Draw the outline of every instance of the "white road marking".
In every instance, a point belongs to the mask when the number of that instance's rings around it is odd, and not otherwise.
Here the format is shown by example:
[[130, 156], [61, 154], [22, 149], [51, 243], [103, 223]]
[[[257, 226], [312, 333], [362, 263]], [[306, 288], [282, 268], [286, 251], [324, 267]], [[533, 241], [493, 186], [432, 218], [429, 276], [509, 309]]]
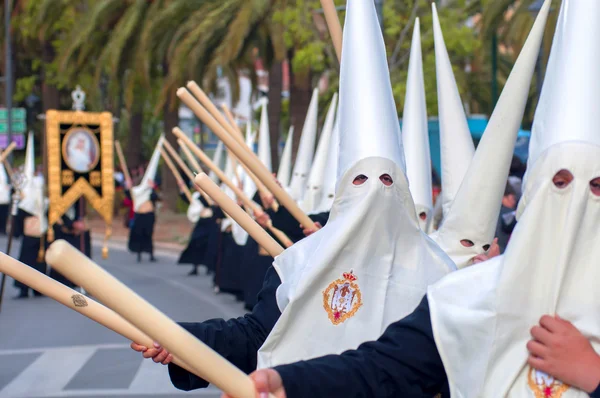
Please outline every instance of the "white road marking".
[[13, 398], [24, 397], [32, 397], [49, 392], [60, 392], [93, 355], [96, 351], [96, 348], [86, 347], [71, 347], [67, 348], [59, 348], [47, 350], [13, 380], [0, 391], [0, 397], [9, 397]]

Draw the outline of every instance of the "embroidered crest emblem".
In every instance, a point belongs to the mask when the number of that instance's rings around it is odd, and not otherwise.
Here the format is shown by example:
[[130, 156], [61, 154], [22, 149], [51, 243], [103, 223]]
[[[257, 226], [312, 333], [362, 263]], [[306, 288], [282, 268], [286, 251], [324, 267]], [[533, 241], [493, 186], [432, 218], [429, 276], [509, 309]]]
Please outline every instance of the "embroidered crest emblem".
[[528, 384], [536, 398], [560, 398], [570, 387], [569, 385], [565, 384], [551, 376], [545, 373], [530, 367], [528, 374]]
[[343, 278], [333, 281], [323, 292], [323, 305], [328, 314], [329, 320], [335, 325], [341, 324], [346, 320], [354, 316], [357, 311], [362, 305], [362, 298], [360, 288], [356, 282], [357, 278], [351, 270], [349, 273], [343, 273]]

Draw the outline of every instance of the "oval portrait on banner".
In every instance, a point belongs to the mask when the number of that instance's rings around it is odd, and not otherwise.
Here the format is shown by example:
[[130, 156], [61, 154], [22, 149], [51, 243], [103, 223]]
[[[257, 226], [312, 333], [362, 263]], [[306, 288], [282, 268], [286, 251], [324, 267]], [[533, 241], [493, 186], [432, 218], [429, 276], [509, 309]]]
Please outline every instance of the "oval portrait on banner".
[[63, 140], [62, 147], [63, 158], [68, 167], [75, 172], [81, 174], [88, 173], [96, 167], [99, 161], [100, 155], [99, 144], [97, 139], [93, 133], [89, 129], [81, 127], [74, 127], [67, 132]]

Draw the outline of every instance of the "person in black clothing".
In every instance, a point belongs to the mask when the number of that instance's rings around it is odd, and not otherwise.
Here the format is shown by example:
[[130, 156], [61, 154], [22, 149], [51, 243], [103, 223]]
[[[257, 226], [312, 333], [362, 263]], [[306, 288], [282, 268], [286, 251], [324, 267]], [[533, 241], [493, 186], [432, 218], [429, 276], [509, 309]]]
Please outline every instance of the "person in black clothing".
[[[42, 227], [43, 220], [27, 211], [20, 208], [14, 222], [15, 230], [13, 231], [14, 237], [22, 237], [21, 242], [20, 253], [18, 259], [21, 262], [28, 265], [39, 272], [46, 273], [46, 264], [42, 256], [40, 260], [40, 253], [41, 245], [44, 244], [46, 231]], [[29, 288], [30, 287], [16, 280], [14, 280], [14, 286], [21, 291], [16, 298], [28, 298], [30, 289], [35, 297], [41, 296], [41, 293]]]
[[[391, 325], [377, 341], [362, 344], [357, 350], [346, 352], [338, 356], [332, 355], [297, 363], [259, 371], [253, 375], [258, 391], [274, 393], [277, 398], [285, 397], [289, 398], [310, 396], [329, 397], [433, 397], [442, 391], [447, 390], [447, 378], [444, 367], [436, 346], [431, 325], [428, 301], [426, 297], [413, 313], [402, 320]], [[555, 370], [553, 376], [562, 380], [572, 386], [588, 392], [592, 398], [600, 398], [600, 359], [584, 336], [568, 323], [552, 322], [554, 327], [559, 323], [559, 330], [565, 334], [546, 344], [549, 351], [556, 352], [559, 356], [551, 363]], [[571, 381], [567, 375], [571, 365], [583, 362], [591, 366], [576, 374]], [[544, 328], [548, 333], [552, 332]]]
[[510, 183], [507, 182], [502, 201], [502, 204], [495, 235], [497, 238], [497, 243], [500, 249], [500, 253], [504, 253], [510, 237], [516, 225], [516, 207], [517, 203], [516, 192]]
[[198, 268], [203, 262], [207, 248], [210, 234], [213, 226], [216, 225], [214, 218], [214, 213], [205, 198], [198, 192], [192, 193], [192, 199], [194, 203], [190, 204], [186, 196], [182, 194], [181, 198], [189, 204], [187, 216], [190, 221], [196, 223], [194, 228], [191, 234], [189, 242], [185, 250], [181, 254], [177, 264], [183, 265], [186, 264], [191, 264], [193, 268], [188, 275], [198, 275]]

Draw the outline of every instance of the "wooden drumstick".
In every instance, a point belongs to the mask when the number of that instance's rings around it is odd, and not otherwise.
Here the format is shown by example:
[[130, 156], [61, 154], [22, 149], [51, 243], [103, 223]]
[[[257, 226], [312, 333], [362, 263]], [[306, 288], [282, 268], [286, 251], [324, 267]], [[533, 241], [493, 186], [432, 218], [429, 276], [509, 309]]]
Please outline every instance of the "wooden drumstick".
[[[292, 216], [302, 225], [306, 228], [310, 228], [317, 229], [314, 223], [299, 207], [296, 203], [283, 188], [281, 188], [268, 170], [260, 161], [255, 154], [247, 151], [228, 133], [219, 124], [185, 88], [180, 88], [176, 91], [178, 96], [199, 118], [203, 119], [208, 126], [238, 158], [242, 162], [246, 164], [250, 169], [266, 186], [275, 196], [281, 205], [285, 206]], [[193, 143], [186, 135], [183, 139], [188, 145]]]
[[341, 62], [342, 48], [343, 33], [335, 5], [333, 0], [321, 0], [321, 4], [329, 31], [336, 53], [339, 62]]
[[4, 161], [16, 147], [16, 143], [13, 141], [8, 145], [6, 149], [4, 149], [0, 155], [0, 162], [4, 162]]
[[[270, 191], [268, 191], [262, 182], [256, 178], [252, 172], [248, 170], [243, 163], [241, 163], [244, 168], [246, 172], [253, 181], [257, 187], [257, 190], [263, 195], [273, 198], [271, 208], [276, 212], [278, 211], [279, 205], [275, 199], [274, 200], [273, 195]], [[221, 106], [229, 122], [230, 126], [232, 126], [234, 130], [238, 132], [238, 136], [242, 138], [243, 134], [237, 124], [233, 115], [229, 109], [226, 104], [222, 104]], [[247, 146], [244, 141], [244, 147], [247, 148]]]
[[58, 240], [47, 249], [46, 261], [68, 278], [78, 285], [83, 287], [130, 323], [159, 343], [168, 351], [188, 364], [196, 375], [213, 384], [229, 395], [239, 398], [256, 398], [256, 390], [253, 382], [249, 377], [195, 337], [88, 258], [64, 240]]
[[[194, 145], [190, 147], [190, 148], [202, 162], [206, 164], [208, 168], [212, 170], [222, 182], [232, 189], [237, 198], [243, 202], [245, 206], [251, 209], [256, 217], [264, 212], [262, 208], [245, 195], [243, 191], [230, 180], [211, 160], [201, 149]], [[276, 229], [270, 221], [267, 227], [287, 248], [294, 244], [283, 231]], [[180, 138], [186, 135], [177, 127], [173, 129], [173, 133]], [[208, 194], [215, 200], [216, 200], [209, 192]]]
[[121, 167], [126, 180], [129, 184], [131, 186], [133, 184], [125, 158], [123, 154], [122, 148], [119, 141], [115, 140], [114, 144]]
[[[177, 139], [178, 143], [183, 152], [187, 159], [189, 164], [195, 169], [194, 175], [195, 174], [202, 172], [202, 168], [187, 146], [183, 140]], [[210, 206], [214, 205], [214, 203], [210, 197], [204, 192], [200, 189], [200, 193], [204, 198], [209, 205]], [[193, 176], [192, 179], [193, 181]]]
[[205, 174], [202, 173], [195, 176], [194, 183], [206, 192], [221, 208], [225, 212], [235, 221], [262, 247], [273, 257], [279, 256], [284, 250], [268, 233], [228, 196]]
[[[10, 276], [14, 279], [28, 286], [36, 291], [81, 314], [113, 331], [129, 340], [148, 347], [153, 347], [153, 340], [113, 311], [101, 304], [83, 295], [59, 282], [3, 253], [0, 252], [0, 272]], [[174, 357], [173, 362], [188, 370], [190, 368]]]
[[[175, 161], [183, 171], [191, 182], [194, 178], [194, 174], [192, 172], [172, 146], [167, 140], [163, 140], [163, 146], [167, 151], [172, 159], [176, 160]], [[200, 190], [199, 192], [205, 199], [209, 205], [213, 202], [209, 198], [204, 192]]]
[[[243, 149], [251, 155], [255, 155], [254, 154], [244, 141], [243, 134], [233, 119], [231, 121], [227, 121], [208, 97], [195, 81], [191, 81], [186, 85], [189, 89], [199, 100], [202, 106], [204, 106], [210, 115], [238, 142]], [[244, 161], [240, 161], [237, 156], [233, 156], [240, 164], [248, 175], [253, 181], [256, 186], [258, 191], [263, 195], [272, 197], [273, 195], [262, 182], [247, 166]], [[273, 202], [274, 210], [278, 211], [278, 205]], [[210, 120], [206, 121], [202, 119], [204, 123], [210, 123]], [[224, 109], [229, 110], [225, 106]]]
[[161, 154], [167, 165], [173, 174], [178, 183], [182, 188], [183, 192], [190, 203], [192, 202], [192, 196], [190, 191], [183, 180], [179, 172], [166, 152], [164, 148], [160, 148]]

